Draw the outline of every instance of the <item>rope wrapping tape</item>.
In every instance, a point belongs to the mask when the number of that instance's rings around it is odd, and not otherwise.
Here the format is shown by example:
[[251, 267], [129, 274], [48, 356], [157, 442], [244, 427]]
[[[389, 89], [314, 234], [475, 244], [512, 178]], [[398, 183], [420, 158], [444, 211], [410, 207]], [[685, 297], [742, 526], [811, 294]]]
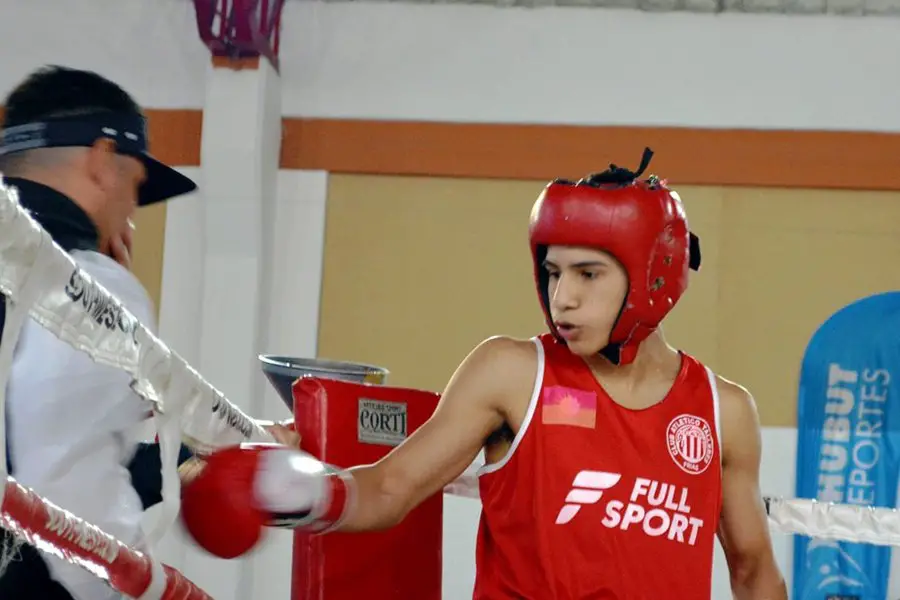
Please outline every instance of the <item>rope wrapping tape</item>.
[[[154, 410], [163, 414], [171, 407], [178, 414], [184, 442], [199, 452], [246, 442], [274, 442], [268, 432], [238, 408], [144, 326], [112, 294], [83, 271], [63, 249], [59, 247], [19, 203], [17, 192], [0, 182], [0, 290], [15, 302], [26, 281], [37, 276], [40, 284], [36, 300], [30, 303], [29, 316], [60, 339], [88, 355], [96, 362], [126, 371], [133, 377], [132, 387], [137, 394], [154, 405]], [[190, 380], [190, 385], [178, 384], [178, 395], [166, 393], [176, 372]], [[34, 268], [40, 258], [40, 269]]]
[[42, 551], [83, 567], [98, 577], [107, 581], [112, 588], [132, 599], [142, 598], [152, 600], [145, 592], [152, 586], [163, 591], [154, 595], [153, 600], [213, 600], [210, 596], [198, 588], [177, 571], [167, 566], [162, 567], [165, 579], [164, 587], [153, 581], [155, 572], [160, 573], [159, 566], [146, 555], [131, 548], [94, 526], [50, 503], [32, 491], [20, 485], [11, 477], [7, 477], [3, 502], [0, 508], [0, 524], [22, 539]]
[[784, 533], [806, 535], [815, 538], [867, 543], [876, 545], [893, 546], [900, 545], [900, 511], [895, 509], [846, 504], [824, 503], [813, 500], [789, 498], [766, 498], [767, 511], [773, 528]]

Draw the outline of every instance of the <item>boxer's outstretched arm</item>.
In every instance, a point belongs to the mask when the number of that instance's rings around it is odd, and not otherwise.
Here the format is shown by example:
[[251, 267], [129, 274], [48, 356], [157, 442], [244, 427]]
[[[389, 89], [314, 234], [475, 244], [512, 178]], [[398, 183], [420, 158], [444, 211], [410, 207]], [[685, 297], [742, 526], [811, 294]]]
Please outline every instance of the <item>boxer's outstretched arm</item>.
[[340, 531], [360, 531], [380, 529], [392, 526], [401, 521], [410, 510], [454, 480], [473, 462], [489, 435], [504, 423], [509, 398], [519, 393], [529, 396], [537, 365], [536, 354], [533, 343], [498, 337], [481, 342], [463, 361], [450, 380], [432, 417], [402, 444], [377, 463], [350, 469], [356, 485], [354, 506], [340, 527]]
[[719, 378], [720, 408], [723, 450], [723, 507], [718, 533], [728, 564], [732, 589], [735, 600], [788, 600], [786, 585], [773, 554], [767, 516], [759, 486], [759, 474], [761, 458], [761, 434], [755, 402], [750, 394], [742, 387]]

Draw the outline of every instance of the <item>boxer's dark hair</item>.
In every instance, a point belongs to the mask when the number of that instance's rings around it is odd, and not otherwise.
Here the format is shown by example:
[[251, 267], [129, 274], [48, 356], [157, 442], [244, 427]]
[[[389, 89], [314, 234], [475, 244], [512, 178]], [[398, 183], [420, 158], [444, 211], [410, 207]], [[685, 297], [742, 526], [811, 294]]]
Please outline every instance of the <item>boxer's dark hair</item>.
[[[643, 153], [641, 162], [637, 170], [633, 171], [611, 164], [608, 169], [602, 172], [591, 174], [577, 181], [559, 179], [554, 182], [569, 185], [584, 185], [597, 188], [604, 187], [614, 187], [630, 185], [642, 175], [649, 165], [654, 152], [649, 148], [645, 148]], [[647, 180], [651, 187], [659, 186], [659, 178], [652, 174]]]
[[5, 99], [5, 111], [2, 126], [9, 127], [42, 121], [48, 119], [108, 112], [129, 112], [140, 113], [141, 109], [132, 97], [121, 87], [97, 73], [55, 65], [48, 65], [29, 74]]

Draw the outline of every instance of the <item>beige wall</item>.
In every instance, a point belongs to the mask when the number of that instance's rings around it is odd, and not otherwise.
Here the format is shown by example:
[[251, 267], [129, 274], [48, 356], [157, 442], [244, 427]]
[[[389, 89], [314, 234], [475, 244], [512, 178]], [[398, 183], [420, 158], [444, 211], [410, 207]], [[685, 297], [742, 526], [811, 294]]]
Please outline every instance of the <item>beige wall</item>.
[[158, 316], [162, 278], [162, 254], [164, 246], [165, 236], [166, 203], [159, 203], [151, 206], [139, 209], [135, 219], [135, 229], [133, 253], [133, 272], [147, 289]]
[[[542, 331], [542, 320], [533, 285], [526, 233], [528, 211], [544, 182], [337, 175], [330, 177], [319, 345], [319, 356], [377, 363], [392, 370], [391, 383], [440, 390], [460, 360], [479, 340], [494, 334], [529, 336]], [[748, 386], [757, 398], [764, 426], [787, 426], [795, 424], [796, 379], [801, 357], [810, 336], [826, 317], [854, 299], [895, 287], [900, 271], [900, 193], [762, 189], [679, 187], [694, 230], [703, 238], [704, 267], [665, 327], [668, 338], [724, 375]]]

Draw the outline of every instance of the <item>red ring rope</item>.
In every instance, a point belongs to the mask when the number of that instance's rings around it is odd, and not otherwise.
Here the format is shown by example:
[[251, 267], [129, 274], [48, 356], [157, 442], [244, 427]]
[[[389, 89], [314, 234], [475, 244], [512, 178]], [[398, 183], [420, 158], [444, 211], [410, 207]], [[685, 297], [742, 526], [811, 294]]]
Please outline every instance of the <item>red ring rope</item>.
[[[0, 525], [43, 552], [55, 555], [73, 564], [80, 565], [109, 583], [112, 588], [130, 598], [140, 598], [150, 587], [153, 574], [153, 561], [147, 555], [129, 547], [93, 525], [51, 503], [7, 475], [0, 515]], [[175, 569], [164, 564], [165, 590], [159, 600], [212, 600], [212, 598]]]

